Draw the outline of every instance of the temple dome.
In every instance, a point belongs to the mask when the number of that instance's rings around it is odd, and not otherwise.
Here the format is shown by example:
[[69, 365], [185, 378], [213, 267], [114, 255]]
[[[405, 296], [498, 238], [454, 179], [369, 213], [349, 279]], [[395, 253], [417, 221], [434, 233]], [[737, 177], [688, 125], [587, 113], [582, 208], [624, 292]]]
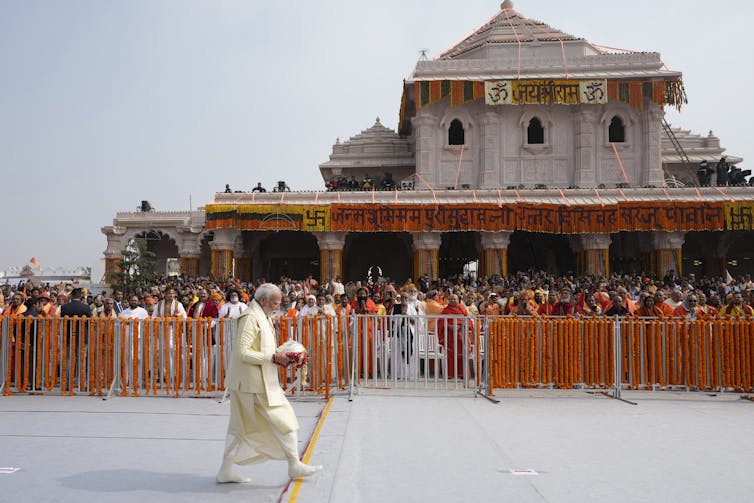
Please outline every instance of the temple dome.
[[358, 179], [368, 175], [374, 178], [382, 178], [387, 171], [395, 176], [408, 176], [409, 172], [413, 172], [415, 165], [413, 146], [409, 140], [400, 136], [393, 130], [384, 126], [378, 117], [371, 127], [343, 142], [337, 141], [333, 146], [329, 161], [320, 164], [320, 170], [326, 182], [333, 177], [345, 176], [349, 177], [353, 175]]

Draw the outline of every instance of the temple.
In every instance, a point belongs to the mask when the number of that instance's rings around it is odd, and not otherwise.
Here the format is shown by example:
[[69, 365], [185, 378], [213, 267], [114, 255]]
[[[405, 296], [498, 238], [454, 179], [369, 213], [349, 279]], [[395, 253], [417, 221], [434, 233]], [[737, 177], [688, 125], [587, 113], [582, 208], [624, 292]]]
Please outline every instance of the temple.
[[[363, 279], [370, 268], [379, 267], [383, 275], [400, 280], [426, 275], [435, 278], [461, 273], [473, 261], [483, 277], [534, 268], [561, 274], [570, 271], [604, 276], [611, 271], [722, 275], [727, 268], [738, 273], [754, 273], [754, 188], [743, 186], [698, 186], [697, 168], [704, 159], [713, 167], [726, 153], [713, 133], [703, 136], [668, 125], [664, 107], [681, 107], [687, 102], [681, 73], [666, 69], [658, 53], [606, 52], [603, 48], [519, 14], [507, 0], [495, 16], [469, 36], [434, 59], [421, 59], [403, 86], [398, 131], [387, 128], [377, 119], [374, 125], [346, 141], [335, 143], [329, 160], [319, 165], [326, 187], [334, 188], [343, 182], [366, 180], [371, 190], [251, 193], [218, 193], [200, 210], [192, 212], [119, 212], [111, 225], [101, 230], [107, 237], [105, 280], [109, 281], [123, 250], [133, 238], [145, 237], [163, 267], [170, 258], [179, 258], [182, 274], [192, 276], [255, 278], [302, 277]], [[743, 159], [727, 155], [728, 164], [735, 167]]]

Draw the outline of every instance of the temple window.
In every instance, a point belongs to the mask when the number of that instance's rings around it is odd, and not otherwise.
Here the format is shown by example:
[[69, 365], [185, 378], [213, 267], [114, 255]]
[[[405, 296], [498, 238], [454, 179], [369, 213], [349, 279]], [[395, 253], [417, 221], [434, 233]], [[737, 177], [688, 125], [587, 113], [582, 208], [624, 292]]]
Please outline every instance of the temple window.
[[617, 116], [614, 116], [611, 121], [609, 127], [609, 143], [625, 143], [625, 127], [621, 118]]
[[463, 125], [460, 120], [454, 119], [451, 123], [448, 132], [448, 145], [465, 145], [465, 134], [464, 130]]
[[527, 130], [527, 143], [531, 145], [534, 144], [545, 144], [544, 128], [540, 119], [535, 117], [530, 120]]

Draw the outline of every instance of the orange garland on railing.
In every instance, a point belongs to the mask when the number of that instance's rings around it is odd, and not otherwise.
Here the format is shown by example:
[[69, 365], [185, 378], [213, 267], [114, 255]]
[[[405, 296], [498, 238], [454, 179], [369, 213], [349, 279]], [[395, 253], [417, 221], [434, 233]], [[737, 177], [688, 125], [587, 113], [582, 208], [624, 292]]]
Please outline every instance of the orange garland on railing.
[[[175, 348], [175, 376], [174, 387], [175, 397], [180, 397], [180, 391], [182, 384], [184, 391], [188, 392], [188, 389], [183, 382], [183, 345], [184, 331], [183, 333], [184, 324], [179, 322], [175, 324], [174, 340]], [[188, 346], [188, 334], [186, 334], [186, 346]], [[197, 395], [198, 393], [198, 386], [197, 388]]]
[[139, 387], [138, 371], [139, 367], [139, 352], [140, 324], [138, 319], [129, 320], [132, 324], [132, 351], [133, 353], [132, 358], [133, 362], [132, 371], [132, 380], [131, 384], [133, 389], [132, 396], [136, 397], [140, 396], [138, 391]]

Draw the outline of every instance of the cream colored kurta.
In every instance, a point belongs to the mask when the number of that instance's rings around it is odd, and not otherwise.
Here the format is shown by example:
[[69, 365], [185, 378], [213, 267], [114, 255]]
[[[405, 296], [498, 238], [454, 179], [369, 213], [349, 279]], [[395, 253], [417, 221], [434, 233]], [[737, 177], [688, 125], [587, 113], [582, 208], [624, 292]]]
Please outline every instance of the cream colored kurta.
[[247, 309], [238, 319], [236, 332], [233, 340], [229, 371], [226, 383], [230, 392], [231, 412], [228, 429], [228, 443], [226, 447], [236, 464], [249, 464], [271, 459], [288, 459], [278, 440], [279, 436], [297, 430], [299, 426], [295, 413], [286, 398], [278, 380], [278, 367], [271, 361], [276, 348], [275, 332], [272, 323], [256, 301], [252, 301]]

